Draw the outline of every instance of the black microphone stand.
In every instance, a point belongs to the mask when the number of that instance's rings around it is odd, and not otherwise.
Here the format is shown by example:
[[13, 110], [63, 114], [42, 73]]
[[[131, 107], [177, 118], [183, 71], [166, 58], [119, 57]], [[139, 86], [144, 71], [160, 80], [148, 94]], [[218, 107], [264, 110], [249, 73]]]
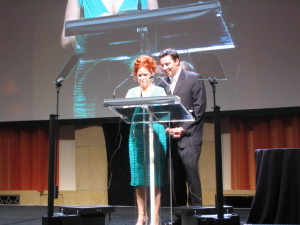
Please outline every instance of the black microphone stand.
[[63, 80], [59, 81], [56, 81], [56, 93], [57, 97], [56, 106], [56, 114], [50, 114], [49, 131], [49, 158], [48, 169], [49, 167], [48, 176], [48, 217], [53, 217], [54, 209], [54, 200], [55, 196], [57, 198], [58, 193], [58, 189], [56, 185], [55, 184], [55, 179], [56, 161], [57, 153], [58, 141], [57, 143], [58, 135], [58, 121], [59, 113], [58, 115], [59, 107], [59, 99], [60, 87], [62, 86], [62, 82]]
[[217, 79], [215, 78], [211, 78], [210, 76], [209, 81], [212, 87], [213, 95], [213, 104], [214, 102], [213, 110], [214, 108], [213, 114], [214, 128], [215, 142], [215, 146], [216, 180], [216, 203], [217, 217], [216, 224], [231, 225], [238, 225], [240, 224], [239, 217], [238, 215], [233, 215], [224, 217], [223, 186], [222, 162], [222, 156], [221, 137], [221, 133], [220, 110], [220, 106], [216, 105], [216, 89]]
[[55, 173], [57, 166], [57, 162], [58, 136], [58, 128], [59, 106], [59, 101], [60, 87], [62, 86], [62, 82], [67, 79], [68, 75], [70, 74], [77, 64], [79, 60], [79, 55], [74, 55], [65, 66], [55, 81], [56, 89], [56, 113], [50, 114], [49, 129], [49, 147], [48, 170], [48, 209], [47, 216], [42, 217], [42, 225], [57, 225], [58, 223], [59, 217], [54, 217], [54, 198], [58, 198], [58, 186], [55, 185], [55, 177], [56, 179]]
[[57, 224], [57, 218], [54, 217], [54, 200], [55, 196], [57, 199], [58, 192], [58, 188], [55, 184], [55, 180], [56, 162], [58, 142], [57, 143], [58, 135], [58, 122], [59, 98], [60, 86], [61, 88], [63, 79], [60, 81], [56, 80], [56, 92], [57, 96], [56, 113], [54, 113], [50, 114], [49, 129], [49, 148], [48, 169], [48, 206], [47, 217], [44, 216], [42, 222], [43, 225], [53, 225]]
[[216, 89], [217, 79], [215, 78], [209, 78], [209, 81], [212, 87], [213, 93], [213, 99], [214, 107], [213, 105], [214, 112], [213, 116], [214, 124], [215, 144], [215, 152], [216, 172], [216, 202], [217, 214], [219, 219], [223, 219], [224, 217], [223, 196], [223, 186], [222, 165], [222, 159], [221, 138], [221, 133], [220, 112], [220, 106], [216, 105]]

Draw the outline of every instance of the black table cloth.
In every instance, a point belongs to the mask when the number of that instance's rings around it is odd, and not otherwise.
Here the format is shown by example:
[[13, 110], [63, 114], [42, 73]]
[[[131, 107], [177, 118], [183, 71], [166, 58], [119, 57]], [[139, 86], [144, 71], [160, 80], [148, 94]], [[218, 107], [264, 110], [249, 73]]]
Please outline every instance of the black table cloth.
[[256, 185], [257, 183], [256, 191], [247, 221], [248, 224], [300, 224], [300, 149], [259, 149], [255, 150], [256, 164], [257, 171], [256, 174]]

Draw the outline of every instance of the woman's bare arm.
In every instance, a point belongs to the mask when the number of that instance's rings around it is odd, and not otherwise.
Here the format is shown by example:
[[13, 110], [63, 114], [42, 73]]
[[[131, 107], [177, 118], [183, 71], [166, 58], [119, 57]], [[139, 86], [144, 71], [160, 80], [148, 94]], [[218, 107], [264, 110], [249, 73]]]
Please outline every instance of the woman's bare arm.
[[[80, 19], [80, 8], [78, 2], [78, 0], [68, 0], [65, 13], [65, 21], [69, 20], [73, 20]], [[63, 26], [63, 29], [61, 35], [61, 46], [64, 48], [66, 48], [72, 45], [73, 44], [75, 44], [75, 36], [65, 37], [65, 26]]]

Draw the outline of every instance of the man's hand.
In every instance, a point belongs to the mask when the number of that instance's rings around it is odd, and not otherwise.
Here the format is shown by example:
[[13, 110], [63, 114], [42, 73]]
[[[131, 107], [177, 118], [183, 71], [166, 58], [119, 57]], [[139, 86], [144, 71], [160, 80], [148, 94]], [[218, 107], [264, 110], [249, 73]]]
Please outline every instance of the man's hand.
[[168, 128], [167, 127], [166, 132], [170, 134], [173, 138], [178, 139], [185, 135], [185, 132], [183, 128], [181, 127], [177, 127], [175, 128]]

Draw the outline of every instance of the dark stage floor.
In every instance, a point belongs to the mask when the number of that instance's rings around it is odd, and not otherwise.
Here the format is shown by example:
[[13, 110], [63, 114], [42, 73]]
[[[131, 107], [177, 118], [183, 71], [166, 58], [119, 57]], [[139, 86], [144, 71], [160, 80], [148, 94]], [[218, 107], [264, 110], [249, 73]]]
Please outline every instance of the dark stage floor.
[[[42, 217], [47, 215], [47, 206], [31, 206], [9, 205], [0, 205], [0, 225], [42, 225]], [[106, 225], [134, 225], [136, 221], [135, 220], [137, 212], [136, 207], [115, 206], [115, 212], [111, 213], [111, 218], [110, 222], [107, 215], [106, 218]], [[249, 208], [234, 208], [234, 213], [239, 215], [241, 224], [242, 225], [244, 224], [249, 212]], [[162, 208], [161, 216], [162, 220], [169, 218], [169, 212], [170, 212], [169, 208]], [[54, 212], [59, 212], [59, 207], [55, 207]]]

